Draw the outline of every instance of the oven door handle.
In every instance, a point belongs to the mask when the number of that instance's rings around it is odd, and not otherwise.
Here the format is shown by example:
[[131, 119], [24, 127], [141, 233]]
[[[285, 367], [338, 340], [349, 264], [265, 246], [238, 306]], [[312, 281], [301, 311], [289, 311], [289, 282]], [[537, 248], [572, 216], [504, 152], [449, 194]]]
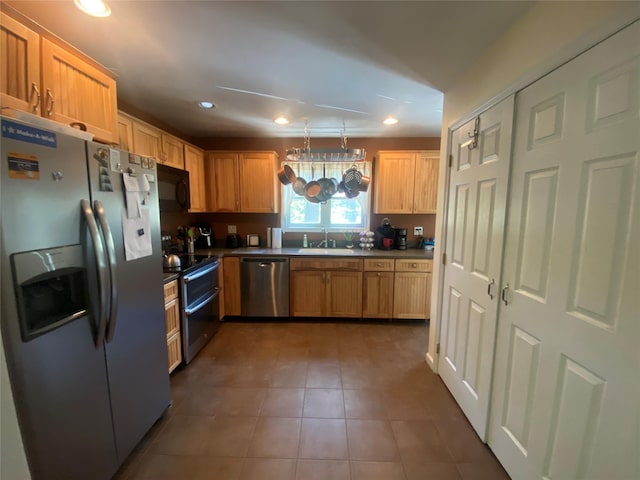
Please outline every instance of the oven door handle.
[[220, 289], [216, 287], [214, 293], [212, 294], [204, 300], [193, 307], [191, 308], [187, 308], [185, 309], [185, 313], [187, 316], [197, 312], [198, 311], [204, 307], [217, 297], [219, 294]]
[[188, 283], [202, 277], [203, 276], [218, 268], [220, 263], [219, 260], [217, 260], [209, 266], [205, 268], [199, 269], [196, 272], [184, 275], [184, 283]]

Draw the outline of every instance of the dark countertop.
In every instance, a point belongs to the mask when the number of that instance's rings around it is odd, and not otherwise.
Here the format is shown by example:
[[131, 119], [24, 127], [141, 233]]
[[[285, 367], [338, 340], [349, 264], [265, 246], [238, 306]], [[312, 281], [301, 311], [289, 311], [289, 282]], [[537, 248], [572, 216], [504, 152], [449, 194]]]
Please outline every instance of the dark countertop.
[[350, 249], [344, 248], [284, 248], [278, 249], [258, 247], [253, 248], [228, 249], [220, 248], [196, 250], [195, 254], [206, 254], [217, 255], [221, 258], [225, 256], [250, 256], [254, 255], [267, 256], [315, 256], [338, 257], [373, 258], [416, 259], [433, 259], [433, 250], [430, 251], [421, 249], [395, 250], [380, 250], [376, 249], [368, 250], [357, 248]]
[[179, 274], [177, 273], [163, 273], [163, 279], [165, 284], [170, 282], [179, 278]]

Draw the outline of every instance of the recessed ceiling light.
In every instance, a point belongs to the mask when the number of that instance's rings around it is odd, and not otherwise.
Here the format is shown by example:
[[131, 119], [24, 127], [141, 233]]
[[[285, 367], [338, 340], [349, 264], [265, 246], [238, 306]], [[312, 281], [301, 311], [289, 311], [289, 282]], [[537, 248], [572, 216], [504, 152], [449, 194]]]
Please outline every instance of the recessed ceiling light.
[[398, 119], [397, 119], [393, 117], [388, 117], [382, 122], [386, 125], [393, 125], [398, 123]]
[[206, 101], [199, 101], [197, 104], [199, 108], [206, 109], [210, 109], [215, 108], [215, 106], [212, 102]]
[[81, 10], [86, 13], [92, 16], [99, 17], [108, 17], [111, 13], [111, 9], [104, 1], [100, 0], [74, 0], [75, 5]]
[[285, 125], [289, 124], [289, 119], [283, 116], [281, 116], [274, 119], [274, 122], [279, 125]]

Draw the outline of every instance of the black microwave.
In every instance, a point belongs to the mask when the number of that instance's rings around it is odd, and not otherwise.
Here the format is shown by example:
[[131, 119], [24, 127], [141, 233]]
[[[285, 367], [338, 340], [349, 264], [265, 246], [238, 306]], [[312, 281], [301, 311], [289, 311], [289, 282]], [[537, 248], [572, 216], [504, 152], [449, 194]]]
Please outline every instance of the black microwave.
[[157, 175], [159, 206], [160, 212], [186, 212], [190, 207], [190, 203], [189, 172], [179, 169], [160, 164], [157, 164]]

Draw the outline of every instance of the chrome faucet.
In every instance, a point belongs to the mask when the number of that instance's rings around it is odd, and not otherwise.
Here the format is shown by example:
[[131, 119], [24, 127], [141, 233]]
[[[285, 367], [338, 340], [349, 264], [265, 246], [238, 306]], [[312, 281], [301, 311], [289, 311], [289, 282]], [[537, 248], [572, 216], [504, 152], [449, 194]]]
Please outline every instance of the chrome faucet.
[[324, 228], [323, 227], [322, 231], [324, 235], [324, 240], [321, 241], [317, 246], [318, 248], [323, 247], [327, 248], [329, 246], [328, 241], [328, 233], [326, 229]]

